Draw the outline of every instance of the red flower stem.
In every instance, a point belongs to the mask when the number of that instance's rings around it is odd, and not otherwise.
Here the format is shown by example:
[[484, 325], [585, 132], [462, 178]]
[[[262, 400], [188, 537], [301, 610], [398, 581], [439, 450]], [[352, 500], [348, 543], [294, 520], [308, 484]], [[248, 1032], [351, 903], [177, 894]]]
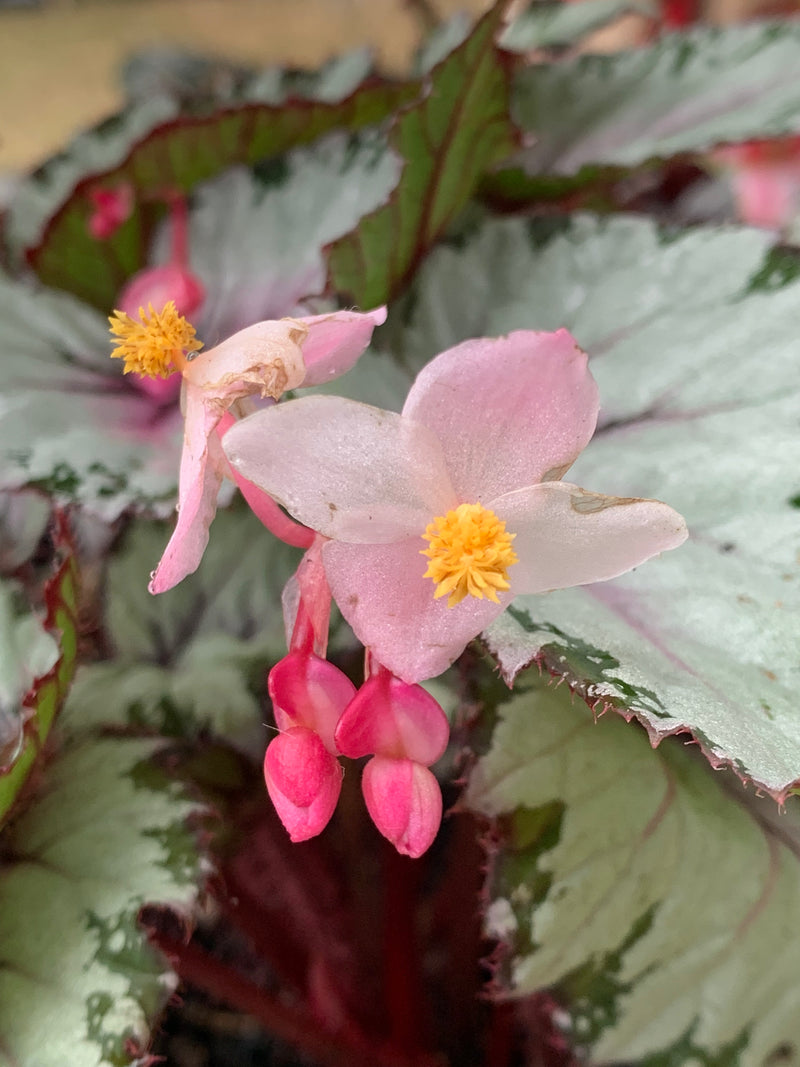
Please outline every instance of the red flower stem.
[[234, 480], [251, 509], [264, 526], [279, 539], [292, 546], [305, 549], [310, 547], [314, 539], [315, 532], [296, 522], [283, 512], [277, 504], [269, 496], [246, 479], [237, 471], [231, 468]]
[[252, 1016], [271, 1034], [292, 1047], [310, 1056], [322, 1067], [425, 1067], [429, 1060], [409, 1058], [390, 1049], [372, 1047], [365, 1039], [359, 1040], [349, 1033], [332, 1033], [322, 1028], [313, 1017], [279, 1002], [254, 983], [192, 943], [186, 944], [158, 931], [150, 931], [150, 941], [166, 955], [180, 978], [234, 1008]]
[[188, 268], [188, 211], [185, 197], [177, 193], [169, 198], [172, 233], [172, 262], [180, 267]]
[[419, 1050], [422, 1045], [425, 1022], [423, 1015], [423, 1007], [426, 1001], [422, 976], [420, 972], [417, 950], [417, 933], [414, 920], [415, 916], [416, 890], [419, 883], [419, 869], [416, 861], [398, 855], [393, 848], [387, 848], [384, 870], [384, 949], [386, 998], [390, 1021], [390, 1035], [393, 1042], [409, 1052]]

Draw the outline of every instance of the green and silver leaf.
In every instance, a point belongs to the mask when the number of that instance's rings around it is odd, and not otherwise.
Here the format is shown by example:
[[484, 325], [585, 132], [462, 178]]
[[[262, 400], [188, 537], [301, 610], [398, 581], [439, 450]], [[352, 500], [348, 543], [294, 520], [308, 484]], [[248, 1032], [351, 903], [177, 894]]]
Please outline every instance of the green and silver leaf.
[[489, 751], [472, 770], [464, 802], [473, 810], [503, 822], [508, 834], [490, 875], [487, 932], [507, 946], [500, 978], [516, 996], [550, 987], [567, 1010], [561, 1021], [570, 1043], [593, 1064], [637, 1063], [641, 1067], [753, 1067], [795, 1061], [781, 1057], [800, 1043], [799, 986], [794, 933], [800, 920], [800, 818], [794, 797], [788, 815], [767, 819], [734, 779], [715, 775], [690, 749], [671, 741], [653, 751], [644, 732], [609, 714], [595, 721], [582, 701], [540, 680], [501, 707]]
[[281, 590], [299, 562], [301, 553], [270, 535], [246, 508], [237, 506], [217, 514], [200, 568], [176, 588], [154, 597], [147, 590], [148, 577], [168, 541], [169, 531], [165, 524], [140, 521], [131, 526], [120, 552], [110, 562], [107, 583], [107, 634], [116, 655], [107, 662], [85, 666], [78, 673], [68, 704], [82, 725], [101, 724], [110, 717], [135, 729], [155, 730], [167, 736], [192, 735], [202, 728], [263, 747], [261, 703], [265, 695], [267, 669], [286, 652], [281, 604]]
[[[469, 200], [482, 174], [508, 156], [517, 143], [516, 132], [509, 118], [510, 57], [495, 46], [495, 39], [502, 21], [502, 4], [497, 4], [480, 20], [466, 39], [436, 65], [426, 80], [426, 89], [420, 100], [399, 113], [390, 134], [390, 143], [405, 165], [395, 192], [386, 205], [365, 216], [354, 230], [332, 244], [329, 253], [330, 286], [362, 307], [372, 307], [393, 298], [407, 285], [419, 263]], [[451, 43], [446, 31], [442, 40]]]
[[653, 46], [610, 55], [585, 55], [551, 64], [535, 65], [519, 72], [515, 81], [513, 116], [520, 126], [535, 136], [535, 143], [514, 161], [529, 175], [575, 175], [583, 168], [597, 165], [630, 167], [683, 152], [703, 152], [723, 142], [736, 142], [755, 137], [775, 137], [800, 131], [800, 82], [795, 74], [800, 60], [800, 26], [790, 21], [709, 28], [700, 26], [686, 33], [668, 34]]
[[56, 717], [62, 707], [73, 678], [77, 657], [77, 567], [65, 521], [59, 516], [55, 526], [56, 568], [42, 589], [47, 614], [42, 621], [28, 610], [18, 611], [19, 598], [13, 584], [4, 582], [0, 586], [0, 826], [6, 820], [41, 755]]
[[580, 3], [573, 3], [560, 0], [550, 2], [534, 1], [508, 27], [500, 38], [501, 46], [510, 51], [523, 53], [548, 48], [573, 46], [589, 34], [608, 25], [628, 13], [633, 12], [654, 17], [658, 16], [658, 7], [649, 0], [584, 0]]
[[78, 730], [53, 758], [36, 796], [0, 839], [0, 1066], [5, 1067], [118, 1067], [131, 1061], [131, 1047], [146, 1047], [148, 1024], [161, 1008], [174, 984], [136, 926], [140, 906], [157, 901], [187, 912], [193, 901], [201, 871], [192, 836], [184, 823], [191, 809], [179, 789], [150, 762], [156, 743]]

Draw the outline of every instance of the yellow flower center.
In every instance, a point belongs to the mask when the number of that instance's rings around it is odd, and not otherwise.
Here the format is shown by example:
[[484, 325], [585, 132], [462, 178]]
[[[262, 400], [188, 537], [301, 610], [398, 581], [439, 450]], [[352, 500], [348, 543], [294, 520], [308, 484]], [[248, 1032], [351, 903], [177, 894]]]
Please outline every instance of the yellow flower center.
[[492, 511], [478, 503], [460, 505], [429, 524], [423, 536], [431, 545], [420, 553], [428, 556], [430, 561], [424, 576], [432, 579], [437, 585], [435, 599], [449, 594], [448, 607], [452, 608], [468, 595], [481, 599], [485, 597], [498, 603], [497, 590], [508, 590], [507, 568], [519, 561], [511, 543], [516, 535], [507, 533], [505, 525]]
[[165, 378], [175, 371], [182, 370], [187, 360], [203, 346], [196, 338], [194, 327], [178, 313], [174, 301], [169, 301], [160, 312], [154, 311], [152, 304], [148, 305], [149, 313], [140, 306], [138, 323], [123, 311], [116, 311], [109, 319], [112, 335], [118, 339], [117, 347], [111, 353], [111, 358], [121, 358], [125, 360], [124, 374], [132, 372], [154, 378]]

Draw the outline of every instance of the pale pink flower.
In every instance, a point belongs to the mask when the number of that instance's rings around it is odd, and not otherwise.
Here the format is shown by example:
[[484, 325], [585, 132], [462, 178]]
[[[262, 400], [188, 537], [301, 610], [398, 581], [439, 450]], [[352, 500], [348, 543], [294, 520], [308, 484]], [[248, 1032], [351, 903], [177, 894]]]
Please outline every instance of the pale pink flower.
[[437, 833], [442, 818], [442, 796], [436, 777], [427, 769], [445, 752], [449, 731], [448, 722], [438, 702], [420, 686], [407, 684], [380, 667], [364, 684], [344, 711], [334, 735], [337, 748], [343, 755], [354, 758], [373, 755], [363, 771], [362, 790], [368, 811], [378, 830], [403, 854], [417, 858], [428, 849]]
[[532, 594], [611, 578], [682, 542], [688, 534], [682, 516], [658, 501], [601, 496], [560, 480], [593, 435], [598, 409], [597, 388], [587, 368], [587, 358], [566, 330], [555, 333], [516, 332], [502, 338], [467, 341], [441, 354], [420, 372], [400, 415], [336, 397], [316, 396], [273, 407], [245, 419], [226, 434], [225, 448], [232, 465], [305, 524], [331, 539], [323, 548], [323, 560], [333, 596], [358, 637], [391, 671], [409, 683], [439, 674], [519, 594]]
[[183, 360], [179, 368], [183, 376], [184, 443], [180, 467], [177, 525], [148, 587], [153, 594], [168, 590], [197, 568], [208, 540], [208, 529], [215, 513], [218, 490], [228, 468], [216, 429], [231, 405], [249, 396], [278, 398], [287, 390], [326, 382], [350, 369], [369, 343], [374, 326], [385, 321], [385, 308], [363, 313], [341, 311], [325, 315], [261, 322], [236, 333], [214, 348]]

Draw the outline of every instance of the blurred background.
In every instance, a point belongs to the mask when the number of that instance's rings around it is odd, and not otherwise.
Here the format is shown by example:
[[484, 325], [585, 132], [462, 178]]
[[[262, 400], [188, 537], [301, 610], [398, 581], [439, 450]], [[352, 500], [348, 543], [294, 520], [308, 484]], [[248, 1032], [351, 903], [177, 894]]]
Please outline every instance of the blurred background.
[[0, 0], [0, 174], [29, 169], [61, 147], [74, 133], [116, 111], [123, 101], [122, 70], [124, 61], [133, 54], [167, 47], [216, 57], [226, 62], [259, 68], [273, 64], [313, 67], [347, 50], [369, 45], [385, 73], [402, 73], [429, 25], [460, 10], [476, 15], [490, 6], [487, 0], [187, 0]]

